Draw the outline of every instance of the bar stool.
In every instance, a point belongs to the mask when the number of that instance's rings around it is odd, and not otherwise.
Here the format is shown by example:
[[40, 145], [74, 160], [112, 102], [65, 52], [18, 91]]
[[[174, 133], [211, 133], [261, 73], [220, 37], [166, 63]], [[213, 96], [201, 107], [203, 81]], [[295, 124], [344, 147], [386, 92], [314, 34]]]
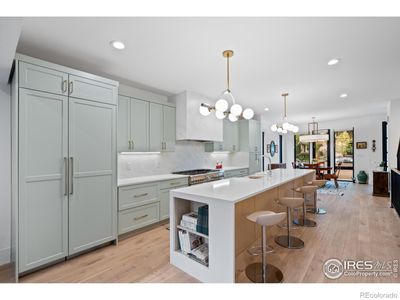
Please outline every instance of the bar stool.
[[261, 247], [262, 263], [254, 263], [247, 266], [245, 271], [246, 275], [252, 282], [261, 283], [278, 283], [282, 281], [283, 277], [283, 273], [276, 267], [266, 262], [267, 246], [267, 238], [266, 227], [269, 226], [275, 225], [282, 221], [285, 217], [286, 213], [284, 212], [280, 213], [276, 213], [271, 211], [257, 211], [247, 216], [248, 220], [262, 226], [261, 239]]
[[[326, 209], [320, 208], [317, 207], [317, 189], [314, 193], [314, 207], [310, 208], [307, 209], [308, 212], [315, 214], [326, 214]], [[319, 188], [323, 188], [328, 181], [329, 180], [314, 180], [307, 183], [308, 184], [313, 186], [317, 186]]]
[[310, 227], [316, 227], [317, 223], [314, 221], [306, 218], [306, 203], [305, 199], [307, 194], [311, 194], [316, 195], [314, 194], [318, 187], [318, 186], [309, 185], [307, 186], [302, 186], [295, 189], [296, 192], [304, 194], [303, 195], [304, 200], [303, 203], [303, 213], [302, 218], [294, 219], [293, 223], [299, 226]]
[[287, 207], [287, 235], [278, 236], [275, 238], [275, 242], [279, 245], [286, 248], [293, 249], [299, 249], [304, 247], [304, 243], [300, 238], [294, 237], [290, 235], [291, 223], [291, 219], [290, 212], [292, 208], [299, 207], [304, 203], [304, 198], [296, 197], [282, 197], [278, 199], [278, 203], [282, 205]]

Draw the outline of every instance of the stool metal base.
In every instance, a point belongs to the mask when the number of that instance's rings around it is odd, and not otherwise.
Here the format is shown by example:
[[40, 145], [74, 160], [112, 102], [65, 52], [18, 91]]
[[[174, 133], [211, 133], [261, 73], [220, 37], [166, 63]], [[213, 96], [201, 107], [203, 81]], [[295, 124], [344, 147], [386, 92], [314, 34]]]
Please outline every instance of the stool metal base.
[[301, 219], [296, 219], [292, 222], [295, 224], [299, 226], [310, 227], [316, 227], [317, 225], [317, 223], [315, 221], [308, 219], [305, 220], [305, 225], [303, 219], [304, 218], [299, 218]]
[[259, 283], [278, 283], [282, 282], [283, 278], [283, 274], [278, 268], [273, 265], [269, 264], [266, 264], [266, 271], [265, 282], [263, 279], [262, 273], [262, 269], [263, 267], [261, 263], [254, 263], [247, 266], [247, 267], [245, 271], [246, 275], [252, 282]]
[[299, 249], [304, 247], [304, 243], [301, 239], [297, 238], [298, 237], [283, 235], [285, 236], [278, 236], [275, 238], [275, 242], [279, 245], [286, 248], [293, 249]]
[[[262, 255], [262, 247], [260, 246], [256, 246], [249, 248], [247, 251], [250, 255], [255, 256]], [[273, 246], [269, 245], [266, 245], [266, 249], [265, 253], [273, 253], [274, 251], [274, 250]]]
[[315, 214], [320, 214], [318, 215], [326, 214], [326, 210], [321, 208], [309, 208], [305, 211]]

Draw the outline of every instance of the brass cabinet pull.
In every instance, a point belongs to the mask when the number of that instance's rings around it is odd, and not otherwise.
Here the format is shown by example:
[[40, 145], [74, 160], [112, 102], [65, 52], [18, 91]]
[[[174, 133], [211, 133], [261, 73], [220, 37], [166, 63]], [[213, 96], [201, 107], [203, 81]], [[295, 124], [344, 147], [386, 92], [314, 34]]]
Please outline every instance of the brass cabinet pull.
[[128, 150], [131, 150], [131, 140], [129, 140], [128, 143]]
[[73, 193], [73, 174], [74, 170], [73, 161], [73, 157], [70, 157], [70, 177], [69, 181], [70, 185], [70, 195], [74, 194]]
[[64, 94], [67, 90], [67, 80], [63, 80], [62, 83], [62, 87], [61, 85], [62, 89], [62, 91]]
[[67, 157], [64, 157], [64, 196], [67, 196], [68, 194], [68, 161]]
[[72, 94], [73, 92], [73, 81], [70, 81], [69, 84], [69, 88], [68, 86], [69, 92], [69, 94]]
[[134, 199], [135, 198], [143, 197], [148, 195], [148, 193], [142, 193], [144, 194], [134, 195]]
[[136, 217], [133, 219], [134, 221], [142, 219], [147, 217], [149, 215], [147, 214], [143, 215], [139, 217]]
[[131, 150], [134, 150], [134, 142], [135, 141], [131, 140]]

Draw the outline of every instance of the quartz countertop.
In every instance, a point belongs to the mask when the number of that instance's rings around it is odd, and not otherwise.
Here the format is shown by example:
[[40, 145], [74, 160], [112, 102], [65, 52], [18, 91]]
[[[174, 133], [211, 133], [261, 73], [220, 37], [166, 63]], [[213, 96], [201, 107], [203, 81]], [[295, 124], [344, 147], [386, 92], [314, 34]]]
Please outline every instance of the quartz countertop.
[[252, 175], [258, 175], [261, 177], [253, 180], [248, 176], [244, 177], [225, 179], [187, 187], [179, 188], [171, 192], [171, 196], [206, 203], [216, 200], [221, 200], [235, 203], [281, 185], [285, 183], [301, 177], [315, 172], [314, 170], [298, 169], [274, 169], [270, 174], [267, 172], [260, 172]]
[[243, 169], [247, 169], [250, 167], [248, 166], [225, 166], [221, 169], [225, 171], [238, 170]]
[[187, 178], [188, 176], [187, 175], [169, 174], [163, 174], [159, 175], [155, 175], [145, 176], [126, 178], [122, 179], [118, 179], [118, 187], [126, 186], [130, 185], [146, 183], [161, 181], [168, 180], [178, 179], [183, 178]]

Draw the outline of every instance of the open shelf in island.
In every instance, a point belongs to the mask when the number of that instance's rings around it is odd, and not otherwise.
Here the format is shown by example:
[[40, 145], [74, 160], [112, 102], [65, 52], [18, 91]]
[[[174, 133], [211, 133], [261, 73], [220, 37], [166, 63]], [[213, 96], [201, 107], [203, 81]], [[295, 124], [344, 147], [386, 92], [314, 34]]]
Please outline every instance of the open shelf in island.
[[206, 239], [208, 239], [208, 235], [204, 234], [188, 228], [180, 225], [177, 225], [177, 228], [188, 232], [194, 234], [198, 236], [200, 236]]

